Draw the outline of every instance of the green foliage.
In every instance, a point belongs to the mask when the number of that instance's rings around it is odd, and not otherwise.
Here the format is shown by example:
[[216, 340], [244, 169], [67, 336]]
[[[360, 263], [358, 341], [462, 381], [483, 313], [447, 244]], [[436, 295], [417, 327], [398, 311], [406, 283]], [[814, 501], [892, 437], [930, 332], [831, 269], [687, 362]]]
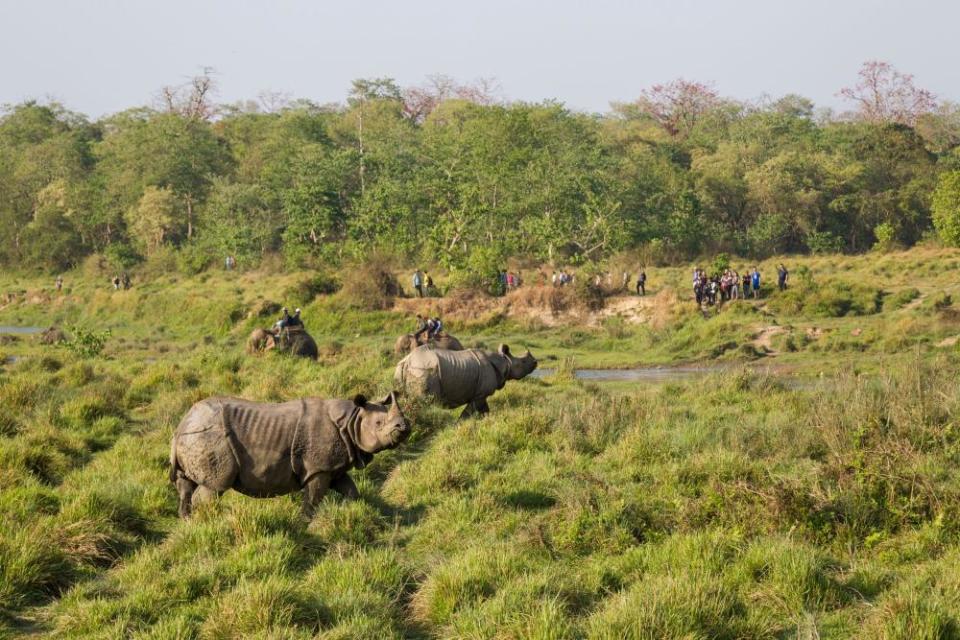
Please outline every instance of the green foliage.
[[95, 357], [100, 355], [111, 335], [111, 330], [95, 331], [87, 330], [79, 326], [72, 326], [69, 331], [70, 339], [62, 343], [66, 348], [82, 357], [89, 358]]
[[942, 173], [939, 179], [933, 197], [931, 209], [932, 211], [933, 223], [942, 241], [949, 246], [960, 246], [960, 170]]
[[807, 234], [804, 239], [804, 243], [812, 254], [832, 254], [841, 252], [844, 246], [844, 239], [828, 231], [814, 231]]
[[884, 305], [884, 295], [882, 290], [859, 284], [838, 280], [828, 280], [799, 287], [795, 286], [771, 299], [770, 304], [780, 312], [801, 315], [825, 318], [868, 315], [879, 312]]
[[896, 230], [893, 224], [885, 222], [875, 226], [873, 231], [876, 241], [872, 250], [883, 252], [888, 252], [893, 248], [896, 236]]
[[709, 268], [709, 273], [714, 276], [718, 276], [722, 274], [730, 268], [731, 262], [729, 254], [725, 253], [718, 253], [713, 259]]
[[[455, 98], [447, 89], [432, 97], [419, 89], [404, 90], [388, 79], [360, 80], [344, 107], [321, 108], [301, 100], [273, 114], [225, 108], [216, 123], [188, 114], [136, 108], [91, 123], [56, 104], [21, 103], [0, 116], [0, 262], [60, 271], [119, 244], [152, 254], [165, 244], [189, 254], [177, 264], [189, 274], [234, 254], [243, 265], [256, 265], [272, 254], [281, 254], [289, 266], [308, 266], [354, 259], [384, 247], [408, 260], [426, 259], [461, 272], [464, 287], [487, 289], [489, 257], [523, 256], [566, 265], [601, 260], [626, 248], [653, 247], [652, 263], [721, 250], [757, 258], [783, 252], [833, 253], [915, 243], [931, 228], [931, 214], [945, 242], [954, 242], [951, 219], [957, 209], [950, 113], [928, 115], [915, 128], [879, 123], [815, 120], [799, 96], [758, 109], [712, 98], [680, 127], [665, 128], [638, 104], [618, 105], [611, 114], [583, 115], [553, 102], [490, 104], [470, 92]], [[931, 204], [940, 166], [944, 171]]]

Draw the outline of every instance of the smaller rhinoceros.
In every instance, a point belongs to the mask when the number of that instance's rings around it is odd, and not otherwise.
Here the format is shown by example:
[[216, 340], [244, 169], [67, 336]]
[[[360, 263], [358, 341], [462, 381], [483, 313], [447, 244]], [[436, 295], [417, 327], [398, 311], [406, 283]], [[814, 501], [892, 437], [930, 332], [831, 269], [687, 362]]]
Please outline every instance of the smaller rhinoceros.
[[178, 488], [180, 517], [189, 517], [194, 499], [200, 501], [231, 489], [253, 497], [271, 497], [303, 490], [303, 515], [310, 516], [330, 487], [351, 500], [360, 494], [348, 474], [349, 469], [364, 467], [378, 451], [394, 447], [407, 438], [410, 430], [393, 392], [380, 403], [371, 403], [361, 394], [350, 400], [330, 400], [307, 398], [281, 403], [259, 403], [231, 397], [212, 397], [196, 403], [182, 419], [172, 439], [170, 459], [170, 479]]
[[475, 412], [485, 414], [490, 410], [486, 399], [504, 386], [507, 380], [519, 380], [533, 372], [537, 366], [537, 361], [528, 350], [523, 356], [517, 357], [512, 355], [507, 345], [501, 344], [496, 352], [473, 349], [458, 351], [435, 349], [423, 346], [417, 348], [397, 364], [395, 371], [395, 383], [412, 396], [431, 396], [450, 409], [466, 405], [459, 418], [467, 418]]

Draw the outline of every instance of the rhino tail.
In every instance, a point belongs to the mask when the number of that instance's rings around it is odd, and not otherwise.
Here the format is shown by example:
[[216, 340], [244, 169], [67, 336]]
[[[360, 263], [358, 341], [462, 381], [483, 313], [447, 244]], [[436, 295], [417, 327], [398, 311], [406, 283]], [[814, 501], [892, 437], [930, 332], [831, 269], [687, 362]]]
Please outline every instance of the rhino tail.
[[176, 453], [177, 435], [175, 434], [171, 441], [170, 464], [169, 477], [170, 481], [175, 484], [177, 479], [177, 474], [179, 467]]

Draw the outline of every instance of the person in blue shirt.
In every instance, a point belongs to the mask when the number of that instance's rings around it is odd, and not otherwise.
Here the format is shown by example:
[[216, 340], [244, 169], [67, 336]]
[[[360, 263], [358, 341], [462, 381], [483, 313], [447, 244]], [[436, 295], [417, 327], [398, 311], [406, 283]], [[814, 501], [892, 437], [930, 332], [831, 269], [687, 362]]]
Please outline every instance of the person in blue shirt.
[[418, 297], [424, 297], [423, 284], [424, 281], [423, 276], [423, 272], [418, 268], [413, 275], [413, 285], [415, 290], [417, 291]]
[[760, 273], [755, 266], [751, 274], [751, 283], [753, 295], [754, 299], [759, 299], [760, 295]]

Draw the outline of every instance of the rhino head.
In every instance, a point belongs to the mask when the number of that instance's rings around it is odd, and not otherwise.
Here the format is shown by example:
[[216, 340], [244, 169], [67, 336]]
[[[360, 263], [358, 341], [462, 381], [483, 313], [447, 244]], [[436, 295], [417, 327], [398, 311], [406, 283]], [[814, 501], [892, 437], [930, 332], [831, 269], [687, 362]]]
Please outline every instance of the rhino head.
[[357, 395], [354, 399], [354, 404], [359, 408], [359, 428], [353, 439], [356, 446], [365, 453], [372, 454], [387, 448], [393, 448], [405, 440], [410, 435], [410, 428], [396, 401], [396, 392], [392, 392], [379, 403], [371, 403], [362, 395]]
[[537, 367], [537, 361], [528, 348], [523, 356], [515, 356], [511, 354], [509, 347], [505, 344], [501, 344], [498, 349], [498, 352], [505, 357], [508, 363], [507, 374], [507, 379], [519, 380], [525, 377], [534, 371]]

